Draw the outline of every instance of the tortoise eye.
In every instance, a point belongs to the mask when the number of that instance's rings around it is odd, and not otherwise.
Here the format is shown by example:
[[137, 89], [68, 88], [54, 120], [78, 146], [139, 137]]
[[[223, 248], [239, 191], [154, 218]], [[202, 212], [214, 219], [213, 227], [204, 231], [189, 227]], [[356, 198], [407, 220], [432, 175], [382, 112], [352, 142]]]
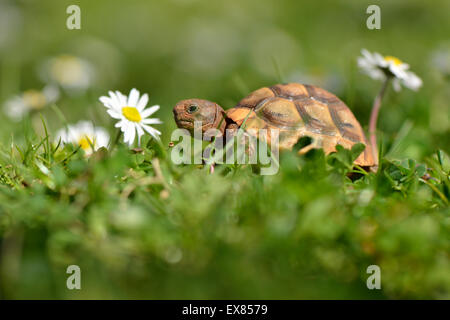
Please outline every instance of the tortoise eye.
[[187, 110], [187, 112], [191, 114], [197, 111], [198, 110], [198, 106], [194, 105], [190, 105]]

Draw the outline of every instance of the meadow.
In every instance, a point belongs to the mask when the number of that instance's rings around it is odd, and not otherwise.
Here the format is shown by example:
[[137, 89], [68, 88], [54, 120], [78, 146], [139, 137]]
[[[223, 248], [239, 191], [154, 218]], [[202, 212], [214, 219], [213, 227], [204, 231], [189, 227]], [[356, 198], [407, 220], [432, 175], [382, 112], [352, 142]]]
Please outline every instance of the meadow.
[[[366, 25], [368, 1], [301, 1], [251, 0], [225, 1], [177, 0], [164, 1], [112, 0], [50, 1], [0, 0], [0, 107], [3, 121], [0, 130], [0, 299], [347, 299], [450, 299], [450, 179], [450, 124], [449, 120], [450, 78], [450, 1], [423, 2], [418, 0], [376, 1], [381, 8], [381, 30], [368, 30]], [[378, 121], [379, 167], [377, 172], [356, 171], [352, 164], [361, 151], [359, 147], [326, 155], [319, 148], [299, 157], [294, 151], [281, 152], [279, 173], [264, 177], [251, 165], [217, 165], [213, 174], [207, 165], [175, 165], [171, 159], [171, 133], [176, 127], [171, 111], [180, 99], [205, 98], [229, 109], [253, 90], [278, 83], [293, 82], [312, 84], [330, 90], [348, 105], [367, 133], [371, 106], [381, 84], [359, 71], [357, 61], [362, 48], [401, 58], [424, 81], [419, 91], [387, 89]], [[161, 132], [160, 141], [145, 133], [138, 146], [124, 143], [104, 105], [98, 99], [116, 89], [127, 95], [133, 87], [149, 95], [149, 105], [161, 106], [153, 115], [163, 122], [152, 126]], [[62, 143], [58, 136], [60, 130], [85, 119], [105, 129], [111, 143], [88, 156], [81, 144]], [[81, 30], [66, 29], [66, 8], [75, 3], [81, 8]], [[81, 270], [81, 290], [69, 290], [66, 285], [68, 265], [78, 265]], [[369, 265], [379, 265], [381, 272], [381, 290], [368, 290], [366, 283]]]

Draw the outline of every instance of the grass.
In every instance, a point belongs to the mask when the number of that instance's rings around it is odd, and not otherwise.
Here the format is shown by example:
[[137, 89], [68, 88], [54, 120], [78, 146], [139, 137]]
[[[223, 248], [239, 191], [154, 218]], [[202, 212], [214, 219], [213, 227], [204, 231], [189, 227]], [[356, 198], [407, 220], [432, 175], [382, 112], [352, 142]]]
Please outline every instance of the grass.
[[[448, 298], [450, 279], [448, 271], [449, 229], [448, 218], [449, 178], [449, 157], [440, 150], [421, 164], [413, 160], [391, 161], [383, 157], [377, 173], [362, 172], [352, 180], [347, 176], [356, 169], [350, 164], [362, 150], [358, 145], [351, 150], [339, 148], [338, 152], [325, 157], [322, 150], [314, 150], [302, 157], [290, 152], [281, 153], [280, 172], [273, 176], [256, 175], [248, 165], [218, 165], [214, 174], [210, 174], [207, 166], [174, 166], [170, 160], [170, 148], [154, 141], [145, 141], [142, 152], [134, 153], [120, 144], [115, 151], [100, 150], [87, 159], [81, 149], [51, 145], [49, 136], [39, 137], [31, 132], [25, 145], [10, 144], [10, 149], [2, 148], [0, 174], [0, 220], [2, 273], [0, 288], [3, 298], [389, 298]], [[65, 268], [71, 264], [80, 265], [82, 272], [82, 290], [75, 292], [65, 289]], [[371, 291], [366, 288], [366, 268], [374, 263], [382, 269], [382, 291]]]

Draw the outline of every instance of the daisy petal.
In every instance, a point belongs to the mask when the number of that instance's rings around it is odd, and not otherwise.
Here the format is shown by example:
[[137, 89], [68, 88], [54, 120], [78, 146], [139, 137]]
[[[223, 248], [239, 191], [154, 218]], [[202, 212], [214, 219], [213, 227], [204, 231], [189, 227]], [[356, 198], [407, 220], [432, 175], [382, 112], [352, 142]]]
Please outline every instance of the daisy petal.
[[114, 106], [118, 106], [120, 104], [119, 97], [112, 91], [110, 91], [108, 92], [111, 98], [112, 105]]
[[135, 107], [137, 104], [139, 97], [139, 91], [137, 89], [133, 88], [130, 92], [128, 99], [127, 106]]
[[141, 137], [144, 135], [144, 132], [140, 124], [136, 123], [134, 124], [136, 129], [137, 133], [138, 146], [140, 146]]
[[129, 145], [132, 145], [134, 143], [136, 132], [134, 125], [132, 125], [131, 127], [130, 125], [129, 134], [129, 142], [128, 140]]
[[139, 138], [143, 135], [145, 134], [142, 128], [142, 126], [136, 123], [136, 127], [137, 133]]
[[158, 135], [159, 135], [162, 133], [152, 127], [148, 126], [149, 125], [142, 124], [143, 129], [146, 131], [156, 139], [159, 139]]
[[112, 102], [110, 97], [102, 96], [99, 99], [99, 101], [105, 105], [106, 106], [112, 107], [110, 106], [112, 106]]
[[123, 127], [121, 128], [125, 130], [122, 130], [122, 131], [124, 135], [124, 141], [125, 143], [129, 143], [131, 132], [131, 127]]
[[368, 63], [372, 64], [376, 63], [374, 56], [367, 50], [366, 49], [362, 49], [361, 52], [364, 57], [363, 59], [365, 59]]
[[397, 78], [396, 77], [393, 81], [393, 86], [394, 90], [398, 92], [399, 91], [401, 90], [400, 80]]
[[127, 102], [127, 100], [126, 96], [124, 96], [121, 92], [117, 91], [116, 90], [116, 94], [118, 98], [118, 106], [119, 104], [121, 108], [122, 107], [126, 106]]
[[158, 110], [159, 110], [160, 106], [159, 105], [155, 105], [151, 107], [147, 109], [146, 109], [141, 112], [141, 116], [143, 119], [148, 117]]
[[118, 113], [118, 112], [113, 109], [108, 109], [107, 112], [112, 118], [117, 119], [122, 119], [122, 115]]
[[136, 106], [136, 107], [140, 112], [144, 109], [147, 104], [149, 99], [148, 94], [144, 94], [139, 100]]
[[142, 123], [147, 124], [162, 124], [162, 121], [156, 118], [150, 118], [146, 119], [144, 119], [140, 122]]
[[418, 76], [411, 72], [408, 72], [406, 76], [403, 80], [403, 84], [410, 89], [415, 91], [419, 89], [422, 85], [422, 81]]

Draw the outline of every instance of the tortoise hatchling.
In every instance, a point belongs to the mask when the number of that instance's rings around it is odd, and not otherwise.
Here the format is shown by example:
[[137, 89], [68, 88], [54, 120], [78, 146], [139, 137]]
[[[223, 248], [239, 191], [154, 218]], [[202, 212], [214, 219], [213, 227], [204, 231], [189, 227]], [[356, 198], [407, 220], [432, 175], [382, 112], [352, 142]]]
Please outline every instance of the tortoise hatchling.
[[[302, 154], [312, 148], [323, 148], [326, 154], [336, 151], [337, 144], [349, 149], [356, 143], [362, 143], [366, 145], [364, 152], [355, 160], [355, 164], [365, 167], [372, 167], [377, 165], [377, 160], [372, 148], [368, 142], [359, 123], [348, 107], [338, 98], [333, 94], [319, 87], [294, 83], [278, 84], [271, 87], [264, 87], [253, 92], [242, 100], [234, 107], [225, 111], [216, 103], [200, 99], [193, 99], [183, 100], [177, 103], [173, 110], [177, 126], [192, 131], [194, 127], [194, 121], [201, 121], [203, 133], [209, 129], [217, 127], [223, 134], [227, 128], [237, 130], [245, 122], [244, 128], [247, 133], [254, 135], [256, 130], [249, 129], [269, 129], [273, 128], [279, 130], [279, 143], [280, 149], [291, 149], [301, 137], [308, 136], [313, 139], [312, 144], [298, 151]], [[270, 143], [270, 136], [267, 141]]]

